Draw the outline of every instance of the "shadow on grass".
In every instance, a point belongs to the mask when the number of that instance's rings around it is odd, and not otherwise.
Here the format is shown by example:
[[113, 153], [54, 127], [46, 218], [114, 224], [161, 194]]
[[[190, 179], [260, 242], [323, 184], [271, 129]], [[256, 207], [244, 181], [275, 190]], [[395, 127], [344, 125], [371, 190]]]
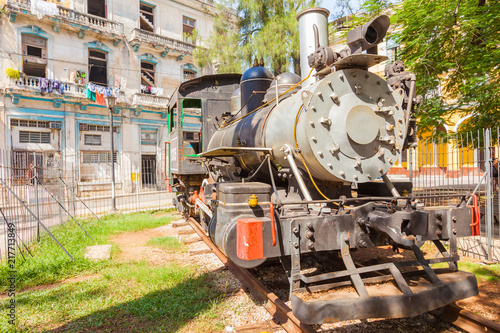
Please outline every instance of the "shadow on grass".
[[[193, 319], [210, 313], [223, 298], [224, 291], [216, 289], [211, 282], [212, 273], [206, 273], [200, 276], [188, 278], [172, 287], [148, 293], [142, 297], [97, 311], [74, 320], [47, 332], [154, 332], [158, 331], [165, 332], [175, 332], [186, 325]], [[74, 306], [85, 306], [85, 304], [74, 304]], [[114, 293], [110, 289], [107, 293]]]
[[472, 271], [475, 275], [480, 277], [488, 281], [497, 281], [500, 277], [495, 271], [487, 268], [477, 268]]

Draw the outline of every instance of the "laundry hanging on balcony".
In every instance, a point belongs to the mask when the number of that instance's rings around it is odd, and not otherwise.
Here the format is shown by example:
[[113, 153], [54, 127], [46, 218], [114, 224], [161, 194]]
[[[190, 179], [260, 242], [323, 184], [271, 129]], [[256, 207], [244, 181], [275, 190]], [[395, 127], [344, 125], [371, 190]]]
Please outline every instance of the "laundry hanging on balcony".
[[146, 94], [150, 94], [158, 96], [163, 95], [163, 88], [157, 87], [153, 87], [142, 85], [141, 86], [141, 93]]
[[39, 91], [42, 92], [52, 93], [55, 89], [59, 94], [64, 94], [65, 85], [58, 80], [52, 80], [45, 78], [38, 77], [39, 85]]
[[96, 101], [97, 103], [101, 105], [105, 105], [104, 101], [104, 97], [111, 96], [112, 96], [116, 97], [118, 89], [118, 88], [105, 87], [101, 86], [91, 83], [87, 83], [85, 86], [85, 96], [92, 101]]
[[31, 0], [31, 5], [30, 9], [32, 14], [36, 15], [38, 19], [41, 19], [45, 16], [58, 16], [59, 14], [59, 10], [57, 6], [57, 4], [49, 2], [42, 0]]

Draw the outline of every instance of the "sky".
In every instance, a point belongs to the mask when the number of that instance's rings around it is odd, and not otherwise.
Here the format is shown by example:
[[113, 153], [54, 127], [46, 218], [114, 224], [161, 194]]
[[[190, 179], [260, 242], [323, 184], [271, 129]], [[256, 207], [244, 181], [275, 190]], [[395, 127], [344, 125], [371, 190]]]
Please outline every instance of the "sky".
[[[339, 8], [338, 3], [341, 2], [347, 2], [344, 0], [321, 0], [320, 3], [320, 7], [324, 7], [330, 11], [330, 15], [329, 20], [330, 21], [334, 20], [349, 13], [344, 12]], [[359, 8], [360, 6], [363, 2], [362, 0], [349, 0], [351, 6], [355, 13]]]

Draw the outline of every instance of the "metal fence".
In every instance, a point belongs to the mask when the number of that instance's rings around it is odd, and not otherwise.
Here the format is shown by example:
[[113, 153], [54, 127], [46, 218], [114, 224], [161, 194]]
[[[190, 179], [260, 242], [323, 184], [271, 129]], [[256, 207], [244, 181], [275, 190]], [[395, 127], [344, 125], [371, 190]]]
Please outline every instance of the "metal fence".
[[[6, 242], [6, 221], [14, 223], [17, 231], [18, 247], [22, 247], [37, 238], [42, 230], [40, 223], [48, 227], [63, 223], [72, 216], [80, 217], [105, 214], [112, 211], [110, 171], [110, 155], [82, 156], [80, 167], [61, 168], [56, 155], [42, 152], [0, 152], [0, 210], [0, 257], [5, 256]], [[457, 204], [463, 195], [474, 193], [478, 196], [481, 215], [481, 236], [468, 237], [460, 239], [459, 245], [465, 255], [500, 263], [500, 239], [499, 216], [500, 197], [497, 193], [499, 167], [496, 157], [499, 153], [500, 131], [496, 129], [485, 129], [479, 132], [462, 134], [435, 140], [422, 140], [416, 148], [409, 149], [403, 158], [401, 175], [390, 178], [402, 177], [413, 182], [413, 194], [428, 206]], [[172, 194], [167, 191], [164, 177], [158, 169], [157, 161], [153, 156], [143, 155], [140, 165], [130, 167], [116, 166], [116, 208], [121, 212], [130, 212], [171, 207]], [[437, 195], [434, 199], [424, 198], [430, 195]]]
[[[413, 183], [413, 194], [417, 197], [435, 195], [439, 196], [431, 199], [425, 198], [420, 199], [428, 206], [435, 206], [455, 204], [459, 203], [461, 199], [460, 195], [473, 193], [478, 196], [481, 215], [481, 236], [461, 238], [459, 244], [463, 254], [468, 256], [486, 260], [500, 262], [500, 244], [499, 213], [500, 197], [497, 193], [498, 181], [498, 162], [496, 158], [499, 152], [499, 130], [495, 128], [472, 133], [459, 134], [442, 139], [422, 140], [417, 147], [409, 150], [405, 167], [408, 171], [408, 177]], [[472, 204], [473, 199], [469, 199], [469, 204]]]
[[[73, 217], [78, 218], [103, 215], [112, 212], [112, 197], [110, 171], [111, 162], [93, 163], [92, 167], [102, 170], [89, 177], [77, 171], [75, 167], [62, 168], [56, 156], [42, 152], [0, 151], [0, 259], [6, 258], [7, 242], [7, 223], [12, 223], [16, 231], [17, 250], [26, 249], [27, 245], [38, 238], [45, 228], [64, 223]], [[115, 195], [116, 209], [121, 213], [170, 208], [172, 195], [167, 189], [163, 175], [158, 172], [155, 159], [145, 157], [139, 166], [126, 168], [116, 165], [116, 187]]]

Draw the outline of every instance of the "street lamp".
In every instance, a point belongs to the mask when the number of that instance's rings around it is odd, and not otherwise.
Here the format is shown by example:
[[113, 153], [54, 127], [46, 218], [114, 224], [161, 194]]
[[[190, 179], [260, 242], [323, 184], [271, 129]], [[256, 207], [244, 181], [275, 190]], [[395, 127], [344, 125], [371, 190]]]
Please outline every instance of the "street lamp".
[[114, 150], [113, 117], [113, 110], [115, 106], [116, 101], [116, 97], [112, 96], [105, 97], [106, 105], [109, 109], [110, 121], [110, 137], [111, 169], [111, 179], [112, 201], [112, 211], [116, 211], [116, 202], [115, 183], [114, 160]]

